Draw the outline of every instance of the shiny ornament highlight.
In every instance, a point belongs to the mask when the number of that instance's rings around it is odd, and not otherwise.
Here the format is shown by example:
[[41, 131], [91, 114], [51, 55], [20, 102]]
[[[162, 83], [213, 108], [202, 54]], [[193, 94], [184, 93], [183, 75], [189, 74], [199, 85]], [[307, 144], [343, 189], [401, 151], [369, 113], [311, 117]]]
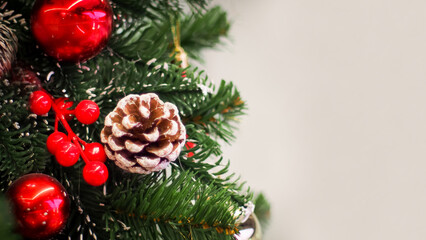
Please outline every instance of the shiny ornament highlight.
[[51, 99], [48, 94], [42, 91], [36, 91], [30, 94], [29, 101], [30, 110], [34, 113], [38, 115], [43, 115], [49, 112], [51, 108]]
[[60, 145], [55, 152], [55, 156], [58, 163], [63, 166], [66, 167], [70, 167], [77, 163], [77, 162], [80, 157], [80, 151], [78, 147], [73, 143], [69, 141], [65, 141], [60, 144]]
[[84, 153], [89, 160], [92, 161], [105, 162], [107, 157], [105, 151], [104, 152], [104, 147], [102, 144], [95, 142], [93, 143], [92, 143], [85, 145]]
[[55, 58], [59, 61], [80, 62], [91, 58], [98, 54], [106, 45], [110, 37], [112, 30], [112, 18], [113, 14], [108, 0], [37, 0], [33, 8], [31, 16], [31, 27], [34, 37], [47, 54]]
[[18, 232], [27, 238], [34, 239], [41, 239], [53, 237], [57, 234], [64, 228], [70, 213], [70, 201], [64, 187], [54, 178], [45, 174], [33, 173], [24, 176], [13, 182], [7, 192], [7, 197], [11, 204], [12, 210], [17, 222]]
[[97, 104], [94, 102], [90, 100], [82, 100], [77, 106], [75, 110], [75, 115], [78, 121], [82, 123], [87, 125], [92, 124], [97, 120], [100, 114], [100, 110]]
[[253, 213], [252, 213], [247, 220], [240, 224], [239, 229], [239, 233], [234, 235], [235, 239], [238, 240], [261, 240], [262, 238], [262, 233], [260, 224], [255, 214]]
[[59, 147], [65, 142], [63, 141], [67, 141], [67, 135], [61, 132], [55, 132], [51, 134], [50, 134], [46, 142], [46, 146], [49, 152], [54, 155]]
[[103, 162], [95, 161], [91, 161], [93, 162], [88, 162], [83, 169], [83, 177], [85, 181], [89, 184], [93, 186], [100, 186], [104, 184], [107, 181], [109, 173], [107, 168]]

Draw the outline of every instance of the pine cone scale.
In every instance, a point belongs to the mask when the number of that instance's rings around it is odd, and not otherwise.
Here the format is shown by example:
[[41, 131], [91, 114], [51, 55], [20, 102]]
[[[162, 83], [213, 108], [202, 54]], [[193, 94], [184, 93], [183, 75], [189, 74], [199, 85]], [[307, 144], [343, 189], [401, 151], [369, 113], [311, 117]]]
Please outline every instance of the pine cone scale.
[[126, 140], [125, 143], [125, 147], [129, 152], [134, 153], [138, 153], [143, 151], [144, 149], [148, 144], [146, 142], [145, 144], [137, 140], [135, 141], [130, 140]]
[[171, 153], [173, 149], [173, 144], [168, 141], [160, 141], [157, 146], [153, 145], [150, 146], [146, 148], [146, 151], [155, 155], [159, 157], [165, 157]]
[[132, 135], [123, 127], [124, 126], [118, 123], [113, 123], [112, 129], [112, 133], [115, 137], [119, 138], [124, 136], [128, 136]]
[[116, 160], [114, 152], [108, 145], [105, 145], [105, 152], [107, 156], [110, 160]]
[[143, 166], [148, 169], [156, 167], [159, 164], [161, 160], [162, 159], [158, 157], [156, 158], [151, 158], [144, 156], [142, 156], [138, 157], [137, 155], [136, 160], [139, 165]]
[[142, 126], [141, 122], [140, 124], [141, 119], [138, 119], [138, 117], [134, 115], [127, 115], [129, 116], [125, 116], [122, 120], [122, 125], [128, 130], [130, 130], [136, 127], [137, 127], [141, 128]]
[[126, 148], [125, 147], [125, 146], [121, 140], [121, 139], [111, 136], [109, 136], [108, 141], [109, 142], [107, 142], [111, 149], [111, 150], [116, 151], [120, 151]]

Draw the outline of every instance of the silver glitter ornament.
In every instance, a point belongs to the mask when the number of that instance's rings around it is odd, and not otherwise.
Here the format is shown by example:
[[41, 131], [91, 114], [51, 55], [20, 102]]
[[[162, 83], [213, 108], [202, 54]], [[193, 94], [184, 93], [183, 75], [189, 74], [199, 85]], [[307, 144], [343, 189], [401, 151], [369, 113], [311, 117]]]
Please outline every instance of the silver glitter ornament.
[[255, 214], [253, 212], [248, 219], [239, 225], [239, 233], [234, 235], [234, 236], [236, 240], [261, 240], [262, 238], [262, 233], [260, 224]]

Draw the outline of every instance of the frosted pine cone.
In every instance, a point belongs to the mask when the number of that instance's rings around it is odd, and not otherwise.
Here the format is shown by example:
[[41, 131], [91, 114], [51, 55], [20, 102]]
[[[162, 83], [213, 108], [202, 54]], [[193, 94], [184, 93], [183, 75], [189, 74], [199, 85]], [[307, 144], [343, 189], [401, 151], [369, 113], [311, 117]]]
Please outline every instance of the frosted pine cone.
[[0, 76], [2, 76], [7, 72], [10, 70], [12, 64], [15, 59], [17, 51], [18, 45], [18, 40], [14, 32], [1, 21], [0, 22]]
[[105, 150], [108, 158], [114, 161], [116, 165], [125, 170], [133, 173], [148, 174], [154, 171], [159, 171], [165, 168], [178, 157], [185, 142], [186, 136], [186, 130], [179, 117], [178, 110], [174, 104], [161, 101], [157, 95], [152, 93], [138, 95], [129, 95], [119, 101], [114, 111], [110, 112], [105, 119], [105, 126], [101, 133], [101, 140], [105, 145]]

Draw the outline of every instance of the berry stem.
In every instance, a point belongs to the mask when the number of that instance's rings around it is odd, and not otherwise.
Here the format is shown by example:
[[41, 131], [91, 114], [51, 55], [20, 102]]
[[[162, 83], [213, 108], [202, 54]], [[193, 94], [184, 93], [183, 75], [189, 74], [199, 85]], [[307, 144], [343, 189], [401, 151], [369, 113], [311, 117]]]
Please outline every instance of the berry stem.
[[55, 132], [57, 132], [58, 131], [59, 119], [58, 117], [55, 117]]
[[80, 152], [80, 154], [86, 165], [87, 164], [90, 162], [90, 161], [85, 154], [82, 148], [81, 147], [80, 143], [79, 143], [78, 139], [81, 139], [77, 137], [78, 138], [73, 140], [75, 141], [73, 141], [78, 148]]
[[[47, 93], [52, 100], [52, 107], [55, 112], [56, 116], [56, 119], [59, 119], [68, 134], [68, 136], [71, 140], [78, 148], [80, 152], [80, 154], [82, 158], [86, 164], [90, 162], [90, 161], [85, 154], [82, 148], [81, 149], [80, 141], [82, 141], [72, 130], [67, 121], [65, 118], [64, 113], [59, 108], [53, 100], [54, 98], [48, 93]], [[55, 121], [55, 132], [57, 129], [57, 125]]]
[[65, 109], [63, 113], [65, 115], [75, 115], [75, 110], [71, 110]]
[[78, 138], [79, 142], [85, 147], [87, 144], [85, 141], [80, 138]]

